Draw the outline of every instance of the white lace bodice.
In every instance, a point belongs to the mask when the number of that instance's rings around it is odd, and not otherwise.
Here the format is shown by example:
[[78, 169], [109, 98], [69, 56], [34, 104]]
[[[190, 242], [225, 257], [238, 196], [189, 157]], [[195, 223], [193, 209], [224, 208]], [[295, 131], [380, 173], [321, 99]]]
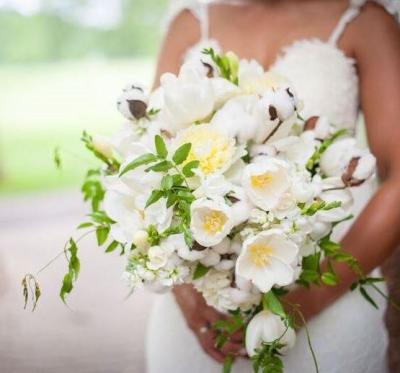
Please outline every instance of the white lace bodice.
[[[360, 12], [362, 7], [367, 0], [351, 0], [349, 7], [342, 17], [333, 31], [329, 40], [325, 41], [316, 38], [299, 40], [282, 50], [271, 69], [289, 79], [297, 93], [304, 103], [304, 109], [302, 115], [306, 118], [313, 115], [326, 115], [335, 125], [354, 130], [359, 109], [359, 82], [355, 64], [355, 60], [346, 56], [342, 50], [337, 47], [337, 42], [347, 26]], [[207, 45], [216, 46], [218, 42], [209, 38], [208, 7], [209, 3], [226, 3], [230, 5], [239, 5], [248, 4], [248, 0], [175, 0], [171, 16], [184, 8], [190, 9], [200, 22], [201, 28], [201, 41], [189, 50], [187, 56]], [[394, 13], [400, 11], [400, 0], [376, 0]]]

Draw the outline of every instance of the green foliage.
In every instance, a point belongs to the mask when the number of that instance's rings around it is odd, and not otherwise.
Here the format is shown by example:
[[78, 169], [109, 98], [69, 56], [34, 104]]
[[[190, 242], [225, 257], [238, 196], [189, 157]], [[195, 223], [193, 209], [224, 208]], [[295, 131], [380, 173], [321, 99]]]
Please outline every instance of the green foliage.
[[190, 143], [186, 143], [186, 144], [181, 145], [175, 152], [172, 158], [176, 165], [179, 165], [183, 163], [187, 158], [189, 154], [191, 149], [191, 145]]
[[[135, 0], [133, 1], [124, 1], [123, 18], [117, 26], [111, 29], [103, 29], [82, 25], [72, 21], [71, 17], [60, 15], [45, 8], [43, 12], [29, 17], [20, 15], [16, 12], [1, 10], [0, 15], [1, 30], [0, 37], [0, 62], [18, 63], [61, 60], [88, 56], [127, 57], [142, 55], [155, 55], [158, 48], [162, 29], [158, 26], [164, 14], [167, 2], [166, 0]], [[71, 0], [66, 6], [79, 14], [80, 2]]]
[[267, 293], [263, 294], [263, 299], [262, 297], [263, 305], [264, 309], [269, 311], [279, 316], [283, 319], [287, 319], [287, 315], [280, 301], [278, 296], [275, 295], [274, 290], [272, 290]]
[[124, 174], [141, 166], [144, 165], [155, 162], [158, 158], [157, 156], [151, 153], [147, 153], [140, 156], [135, 159], [129, 163], [128, 164], [128, 165], [123, 168], [119, 175], [120, 176], [124, 175]]
[[239, 309], [234, 311], [230, 311], [230, 315], [231, 317], [225, 320], [219, 320], [215, 322], [212, 326], [216, 331], [215, 345], [217, 349], [222, 348], [227, 341], [229, 341], [230, 337], [235, 333], [244, 327], [244, 320]]
[[203, 54], [210, 56], [212, 60], [218, 68], [221, 76], [226, 79], [237, 85], [238, 83], [238, 63], [237, 58], [228, 54], [222, 55], [216, 54], [213, 48], [207, 48], [202, 51]]
[[161, 136], [157, 135], [155, 137], [155, 145], [158, 157], [166, 159], [165, 158], [167, 157], [168, 153], [165, 143]]
[[195, 175], [193, 171], [195, 169], [199, 167], [200, 163], [198, 160], [194, 160], [194, 161], [189, 162], [183, 167], [182, 171], [185, 177], [192, 177]]
[[229, 355], [224, 359], [223, 368], [223, 373], [230, 373], [233, 365], [234, 360], [232, 356], [230, 355]]
[[105, 192], [102, 185], [101, 180], [100, 182], [101, 173], [100, 169], [92, 169], [87, 172], [84, 182], [81, 187], [81, 191], [85, 202], [90, 201], [91, 205], [92, 211], [95, 212], [99, 210], [100, 204], [103, 201]]
[[341, 202], [339, 201], [335, 201], [328, 203], [322, 200], [316, 200], [318, 201], [314, 201], [311, 205], [306, 207], [302, 207], [302, 209], [301, 213], [304, 215], [311, 216], [315, 215], [318, 211], [327, 211], [341, 206]]
[[255, 355], [251, 357], [253, 368], [254, 373], [283, 373], [283, 363], [281, 359], [279, 350], [285, 346], [278, 341], [280, 340], [276, 340], [271, 343], [264, 342], [260, 348], [256, 350]]
[[193, 276], [193, 280], [196, 280], [206, 275], [210, 268], [203, 265], [204, 264], [198, 263], [194, 271]]
[[68, 245], [65, 250], [65, 254], [67, 258], [69, 263], [68, 267], [68, 271], [65, 275], [62, 282], [62, 286], [60, 292], [60, 296], [63, 302], [66, 303], [66, 298], [65, 300], [66, 295], [72, 291], [73, 287], [73, 283], [77, 280], [80, 270], [80, 262], [78, 256], [77, 257], [78, 248], [74, 240], [71, 238], [69, 241]]

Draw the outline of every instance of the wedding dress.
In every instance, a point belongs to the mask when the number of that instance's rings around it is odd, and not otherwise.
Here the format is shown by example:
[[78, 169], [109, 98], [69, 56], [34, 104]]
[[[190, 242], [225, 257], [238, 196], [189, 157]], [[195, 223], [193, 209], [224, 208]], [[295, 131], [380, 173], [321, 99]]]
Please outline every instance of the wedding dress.
[[[312, 115], [325, 115], [334, 123], [354, 133], [358, 132], [355, 124], [359, 115], [359, 86], [355, 60], [347, 56], [338, 48], [337, 43], [348, 25], [362, 10], [363, 0], [353, 0], [333, 31], [327, 42], [316, 38], [300, 40], [285, 48], [272, 66], [272, 70], [288, 78], [304, 102], [304, 111], [302, 115], [307, 118]], [[348, 292], [332, 305], [310, 321], [308, 325], [321, 373], [386, 373], [385, 355], [387, 344], [387, 338], [383, 318], [386, 303], [382, 300], [378, 301], [379, 310], [374, 309], [356, 292]], [[153, 310], [148, 332], [147, 349], [148, 373], [212, 373], [221, 371], [221, 367], [204, 353], [195, 336], [187, 326], [182, 314], [171, 293], [160, 295]], [[285, 373], [309, 373], [315, 371], [308, 345], [305, 330], [299, 330], [296, 345], [284, 358]], [[210, 1], [185, 1], [177, 3], [178, 9], [189, 8], [200, 21], [202, 41], [189, 52], [188, 56], [201, 46], [217, 43], [208, 39], [208, 13], [207, 8]], [[375, 181], [356, 189], [355, 195], [355, 216], [361, 211], [376, 188]], [[250, 361], [242, 359], [235, 362], [233, 372], [252, 372]], [[339, 240], [348, 229], [349, 225], [334, 233]], [[244, 1], [230, 0], [222, 2], [240, 6]]]

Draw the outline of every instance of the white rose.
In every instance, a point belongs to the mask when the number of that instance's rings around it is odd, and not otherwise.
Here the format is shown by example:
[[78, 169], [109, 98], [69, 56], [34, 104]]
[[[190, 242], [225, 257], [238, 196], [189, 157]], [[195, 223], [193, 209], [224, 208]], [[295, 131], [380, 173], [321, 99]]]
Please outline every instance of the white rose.
[[280, 343], [284, 344], [286, 346], [280, 350], [282, 351], [286, 351], [294, 346], [296, 338], [295, 331], [291, 328], [287, 329], [280, 317], [267, 311], [260, 311], [250, 322], [246, 330], [246, 350], [250, 357], [254, 355], [256, 350], [261, 347], [263, 342], [270, 343], [281, 337]]
[[296, 244], [289, 240], [281, 230], [273, 229], [260, 233], [253, 237], [247, 239], [243, 244], [243, 250], [238, 258], [236, 266], [236, 273], [242, 277], [249, 280], [262, 292], [268, 292], [274, 285], [283, 286], [293, 283], [294, 271], [291, 265], [297, 257], [299, 249]]
[[268, 211], [277, 207], [280, 203], [281, 199], [290, 188], [291, 184], [289, 172], [289, 167], [286, 162], [273, 158], [265, 157], [257, 162], [247, 165], [244, 170], [242, 180], [242, 185], [250, 200], [258, 207], [264, 210]]
[[170, 248], [166, 245], [164, 245], [164, 247], [159, 246], [155, 246], [151, 247], [148, 251], [148, 256], [149, 260], [147, 264], [148, 268], [152, 270], [157, 270], [163, 267], [167, 264], [168, 260], [168, 259], [171, 254]]
[[223, 199], [211, 200], [205, 198], [201, 198], [193, 202], [191, 206], [191, 229], [194, 239], [201, 245], [205, 247], [209, 247], [220, 243], [230, 232], [233, 227], [233, 222], [231, 216], [231, 208], [227, 205], [225, 203]]

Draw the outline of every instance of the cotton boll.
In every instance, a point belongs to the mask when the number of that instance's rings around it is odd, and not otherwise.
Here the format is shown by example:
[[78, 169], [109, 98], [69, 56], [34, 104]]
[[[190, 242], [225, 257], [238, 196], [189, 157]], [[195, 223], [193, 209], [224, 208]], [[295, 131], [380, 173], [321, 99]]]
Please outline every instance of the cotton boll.
[[330, 146], [327, 149], [322, 155], [320, 161], [320, 167], [323, 173], [327, 176], [341, 176], [346, 166], [357, 152], [356, 144], [356, 140], [352, 138], [348, 138], [339, 140], [334, 143]]
[[374, 172], [376, 168], [376, 158], [371, 154], [366, 152], [359, 157], [352, 158], [343, 173], [342, 178], [343, 183], [347, 186], [357, 186], [361, 184], [366, 180], [371, 177]]
[[121, 114], [125, 116], [128, 120], [138, 120], [145, 117], [147, 109], [148, 99], [144, 89], [141, 85], [134, 83], [136, 84], [131, 84], [125, 87], [122, 94], [119, 98], [117, 102], [117, 107]]
[[289, 88], [285, 89], [279, 89], [272, 91], [265, 92], [261, 99], [261, 104], [265, 109], [268, 120], [273, 121], [277, 120], [284, 121], [292, 117], [295, 112], [296, 108], [294, 99], [292, 94]]

